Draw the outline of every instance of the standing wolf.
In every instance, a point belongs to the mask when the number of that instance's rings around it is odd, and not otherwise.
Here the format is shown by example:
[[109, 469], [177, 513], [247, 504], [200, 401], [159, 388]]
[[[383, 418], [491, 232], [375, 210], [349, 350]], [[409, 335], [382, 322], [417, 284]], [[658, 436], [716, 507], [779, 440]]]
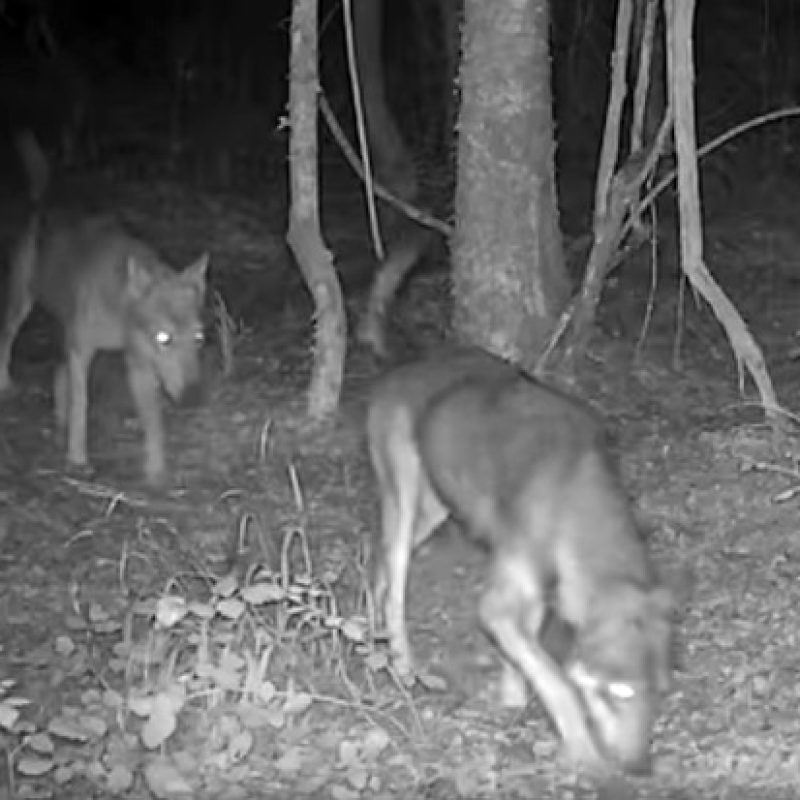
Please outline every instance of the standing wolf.
[[180, 273], [167, 266], [147, 244], [125, 231], [112, 216], [85, 217], [70, 213], [47, 212], [42, 208], [49, 177], [49, 165], [33, 133], [23, 130], [14, 141], [28, 176], [33, 209], [28, 222], [13, 249], [5, 317], [0, 333], [0, 392], [11, 388], [9, 369], [12, 345], [25, 319], [37, 301], [60, 322], [65, 359], [57, 370], [54, 383], [55, 413], [58, 426], [66, 429], [68, 466], [87, 469], [87, 389], [89, 369], [97, 351], [123, 351], [126, 361], [128, 381], [144, 433], [144, 475], [150, 485], [162, 484], [166, 475], [160, 386], [176, 401], [197, 392], [200, 381], [199, 351], [203, 341], [201, 314], [205, 293], [208, 258], [205, 254]]

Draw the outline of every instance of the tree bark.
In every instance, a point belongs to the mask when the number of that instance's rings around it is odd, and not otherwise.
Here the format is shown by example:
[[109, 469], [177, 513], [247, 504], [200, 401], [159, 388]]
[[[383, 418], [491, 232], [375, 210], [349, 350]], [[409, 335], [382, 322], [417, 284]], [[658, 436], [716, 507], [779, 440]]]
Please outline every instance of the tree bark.
[[316, 324], [312, 373], [308, 393], [308, 411], [311, 418], [318, 421], [332, 415], [338, 407], [342, 384], [346, 346], [346, 317], [341, 289], [330, 252], [324, 244], [320, 230], [319, 208], [317, 122], [317, 101], [319, 89], [317, 39], [317, 0], [294, 0], [291, 27], [289, 110], [291, 133], [289, 148], [290, 182], [290, 208], [287, 241], [297, 261], [314, 302]]
[[528, 366], [534, 363], [569, 295], [557, 214], [548, 32], [549, 21], [548, 0], [505, 0], [489, 3], [484, 0], [466, 0], [462, 51], [456, 225], [453, 247], [454, 328], [458, 337]]

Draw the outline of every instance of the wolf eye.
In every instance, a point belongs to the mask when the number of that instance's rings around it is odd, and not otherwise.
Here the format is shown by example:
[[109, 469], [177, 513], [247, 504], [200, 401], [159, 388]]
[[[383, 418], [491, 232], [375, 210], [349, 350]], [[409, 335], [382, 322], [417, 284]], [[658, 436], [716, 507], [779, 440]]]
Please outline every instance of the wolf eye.
[[160, 330], [156, 332], [156, 333], [154, 338], [157, 344], [163, 347], [165, 347], [171, 344], [172, 338], [171, 334], [164, 330]]
[[579, 688], [585, 692], [592, 692], [600, 695], [611, 701], [620, 702], [628, 702], [635, 698], [637, 693], [636, 686], [626, 681], [614, 680], [604, 681], [601, 677], [587, 669], [583, 662], [577, 661], [570, 664], [569, 675]]
[[607, 686], [608, 693], [613, 699], [621, 701], [628, 701], [634, 698], [636, 694], [635, 688], [626, 682], [612, 681]]

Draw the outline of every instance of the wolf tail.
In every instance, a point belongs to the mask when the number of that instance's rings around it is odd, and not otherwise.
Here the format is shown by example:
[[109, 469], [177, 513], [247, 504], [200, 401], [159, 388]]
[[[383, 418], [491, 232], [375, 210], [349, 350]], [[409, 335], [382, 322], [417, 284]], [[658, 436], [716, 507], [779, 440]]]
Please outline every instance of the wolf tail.
[[50, 166], [44, 151], [34, 133], [28, 129], [23, 129], [16, 132], [14, 136], [14, 146], [21, 161], [27, 177], [31, 202], [36, 206], [40, 205], [47, 191], [50, 181]]

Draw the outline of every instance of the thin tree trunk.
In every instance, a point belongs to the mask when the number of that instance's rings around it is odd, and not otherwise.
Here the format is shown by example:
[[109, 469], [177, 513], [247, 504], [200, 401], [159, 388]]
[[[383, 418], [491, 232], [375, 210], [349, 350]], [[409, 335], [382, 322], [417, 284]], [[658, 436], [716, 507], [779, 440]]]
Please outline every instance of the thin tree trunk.
[[363, 96], [369, 143], [377, 177], [382, 184], [397, 196], [406, 201], [415, 200], [418, 189], [413, 161], [395, 121], [386, 99], [382, 41], [383, 15], [383, 0], [353, 0], [353, 19], [356, 43], [356, 57]]
[[329, 416], [337, 409], [342, 385], [346, 344], [346, 317], [341, 289], [330, 252], [323, 241], [320, 230], [319, 207], [317, 124], [317, 100], [319, 87], [317, 43], [317, 0], [294, 0], [291, 28], [289, 111], [291, 134], [289, 149], [290, 179], [290, 209], [287, 241], [299, 265], [315, 305], [315, 324], [314, 360], [308, 394], [308, 411], [312, 419], [320, 420]]
[[534, 362], [569, 294], [557, 215], [548, 33], [549, 0], [501, 1], [466, 0], [462, 51], [456, 225], [453, 252], [454, 325], [457, 337], [529, 366]]
[[566, 329], [567, 322], [571, 323], [571, 335], [561, 361], [563, 371], [572, 371], [578, 358], [583, 355], [589, 340], [604, 282], [621, 239], [621, 230], [632, 198], [636, 197], [647, 172], [639, 168], [638, 159], [615, 172], [620, 155], [621, 129], [624, 103], [627, 92], [627, 68], [634, 0], [620, 0], [618, 5], [614, 46], [611, 59], [610, 91], [597, 172], [593, 230], [593, 243], [580, 292], [572, 301], [572, 313], [563, 319], [551, 344], [551, 348]]
[[692, 285], [705, 299], [724, 328], [733, 349], [742, 390], [746, 369], [756, 385], [766, 417], [775, 419], [779, 416], [780, 408], [761, 350], [736, 308], [712, 277], [703, 260], [702, 244], [703, 240], [701, 219], [695, 124], [693, 34], [694, 0], [664, 0], [667, 40], [667, 59], [670, 97], [675, 109], [675, 145], [678, 164], [678, 184], [681, 260], [682, 269]]

